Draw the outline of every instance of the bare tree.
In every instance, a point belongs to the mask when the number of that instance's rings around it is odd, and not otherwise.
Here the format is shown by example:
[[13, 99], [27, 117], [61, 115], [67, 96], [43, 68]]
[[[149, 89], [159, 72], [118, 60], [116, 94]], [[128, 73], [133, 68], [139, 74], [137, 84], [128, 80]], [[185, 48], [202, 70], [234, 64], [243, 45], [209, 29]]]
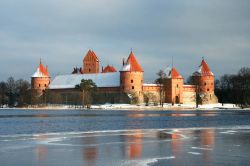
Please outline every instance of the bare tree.
[[0, 107], [4, 107], [2, 106], [8, 104], [7, 90], [7, 86], [5, 82], [0, 82]]
[[166, 95], [164, 95], [166, 87], [166, 73], [162, 70], [160, 70], [157, 74], [158, 78], [155, 80], [155, 84], [156, 83], [160, 85], [160, 93], [159, 91], [160, 97], [160, 105], [163, 106], [164, 100], [164, 96]]

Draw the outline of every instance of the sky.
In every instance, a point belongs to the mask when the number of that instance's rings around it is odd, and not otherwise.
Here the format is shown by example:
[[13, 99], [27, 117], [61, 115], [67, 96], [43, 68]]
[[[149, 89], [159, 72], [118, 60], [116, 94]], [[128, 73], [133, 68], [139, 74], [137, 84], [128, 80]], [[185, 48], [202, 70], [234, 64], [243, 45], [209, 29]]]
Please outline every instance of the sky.
[[89, 49], [94, 50], [101, 62], [101, 66], [112, 65], [119, 71], [122, 64], [122, 58], [127, 58], [132, 49], [145, 72], [144, 77], [146, 82], [153, 82], [158, 71], [165, 68], [173, 63], [179, 72], [186, 78], [192, 74], [198, 67], [203, 56], [217, 78], [226, 73], [234, 74], [242, 67], [249, 67], [250, 57], [250, 0], [244, 0], [75, 0], [71, 1], [67, 0], [0, 0], [0, 82], [11, 76], [17, 79], [21, 78], [29, 80], [31, 75], [35, 72], [41, 57], [43, 64], [48, 65], [50, 74], [52, 78], [59, 74], [70, 74], [76, 66], [81, 67], [83, 58]]

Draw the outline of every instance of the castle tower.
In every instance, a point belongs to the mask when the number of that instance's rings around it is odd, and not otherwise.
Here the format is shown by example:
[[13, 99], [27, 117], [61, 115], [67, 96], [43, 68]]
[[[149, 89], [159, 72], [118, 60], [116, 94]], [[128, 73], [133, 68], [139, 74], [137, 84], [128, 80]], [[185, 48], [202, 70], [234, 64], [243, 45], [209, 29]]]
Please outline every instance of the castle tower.
[[165, 102], [168, 103], [172, 103], [176, 104], [183, 103], [183, 85], [184, 83], [183, 78], [176, 69], [177, 68], [173, 67], [172, 68], [167, 74], [166, 82], [165, 97]]
[[203, 58], [198, 70], [192, 74], [192, 80], [193, 84], [197, 86], [197, 92], [199, 95], [201, 99], [201, 103], [199, 104], [204, 104], [217, 103], [218, 101], [217, 97], [214, 94], [214, 82], [215, 80], [214, 75], [211, 71], [208, 65], [204, 59], [205, 58]]
[[51, 78], [48, 71], [48, 67], [45, 68], [42, 63], [40, 59], [40, 63], [38, 67], [36, 72], [32, 75], [31, 80], [31, 85], [32, 93], [33, 91], [36, 95], [38, 97], [42, 95], [44, 90], [47, 89], [50, 83], [50, 78]]
[[83, 74], [95, 73], [99, 73], [99, 60], [95, 53], [93, 52], [95, 51], [89, 50], [85, 56], [83, 60]]
[[137, 97], [139, 103], [143, 101], [143, 95], [142, 91], [143, 81], [143, 74], [144, 72], [142, 68], [138, 62], [133, 52], [131, 51], [128, 58], [126, 62], [124, 60], [122, 69], [120, 71], [120, 82], [121, 80], [120, 87], [122, 92], [130, 94]]

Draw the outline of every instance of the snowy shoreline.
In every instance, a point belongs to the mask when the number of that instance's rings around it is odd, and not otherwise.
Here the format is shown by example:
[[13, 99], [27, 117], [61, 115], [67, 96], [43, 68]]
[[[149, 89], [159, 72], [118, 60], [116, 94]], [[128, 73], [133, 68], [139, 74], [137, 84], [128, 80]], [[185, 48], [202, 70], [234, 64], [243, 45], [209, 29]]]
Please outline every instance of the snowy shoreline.
[[195, 105], [179, 104], [171, 105], [173, 104], [168, 104], [164, 103], [163, 107], [159, 106], [155, 106], [151, 105], [147, 106], [143, 105], [121, 104], [110, 104], [96, 105], [92, 105], [90, 109], [84, 108], [80, 106], [64, 105], [53, 105], [34, 107], [12, 108], [0, 108], [0, 109], [9, 110], [13, 109], [32, 110], [132, 110], [130, 111], [139, 110], [145, 110], [152, 111], [157, 110], [155, 111], [161, 110], [165, 111], [170, 110], [250, 110], [250, 108], [246, 108], [242, 109], [234, 104], [224, 104], [222, 105], [221, 103], [213, 104], [200, 105], [197, 109]]

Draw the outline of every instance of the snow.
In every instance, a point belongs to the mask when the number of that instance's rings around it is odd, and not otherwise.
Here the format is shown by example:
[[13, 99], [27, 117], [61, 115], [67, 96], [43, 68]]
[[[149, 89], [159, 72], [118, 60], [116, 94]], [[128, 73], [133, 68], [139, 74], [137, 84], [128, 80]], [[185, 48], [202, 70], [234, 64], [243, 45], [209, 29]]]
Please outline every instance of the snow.
[[121, 71], [130, 71], [131, 67], [130, 64], [126, 64], [122, 67]]
[[209, 104], [199, 105], [199, 109], [238, 109], [241, 107], [239, 107], [234, 104], [224, 104], [222, 105], [221, 103], [217, 103], [215, 104]]
[[[107, 104], [99, 105], [92, 105], [91, 108], [94, 109], [115, 109], [113, 110], [120, 109], [141, 109], [139, 110], [147, 109], [151, 110], [158, 109], [162, 109], [162, 107], [160, 105], [156, 106], [145, 106], [145, 104], [138, 105], [126, 104], [113, 104], [105, 103]], [[234, 104], [224, 104], [223, 107], [221, 103], [217, 103], [219, 104], [213, 104], [199, 105], [198, 110], [207, 110], [207, 109], [211, 110], [228, 109], [241, 109]], [[196, 105], [194, 104], [176, 104], [172, 105], [171, 103], [164, 103], [163, 108], [167, 110], [176, 109], [196, 109]]]
[[148, 83], [144, 83], [143, 86], [159, 86], [158, 84], [154, 84], [150, 83], [152, 84]]
[[38, 67], [36, 72], [32, 75], [32, 78], [43, 77], [49, 77], [45, 75], [40, 71], [39, 67]]
[[197, 76], [206, 75], [210, 75], [214, 76], [213, 72], [209, 71], [210, 72], [203, 71], [202, 67], [203, 68], [202, 64], [201, 66], [199, 66], [198, 70], [196, 70], [193, 74], [193, 76]]
[[113, 72], [111, 73], [105, 73], [87, 74], [78, 74], [62, 75], [56, 76], [49, 86], [49, 89], [66, 89], [75, 88], [76, 85], [80, 84], [81, 80], [84, 79], [91, 79], [97, 86], [98, 87], [119, 87], [120, 85], [120, 73], [118, 72]]

